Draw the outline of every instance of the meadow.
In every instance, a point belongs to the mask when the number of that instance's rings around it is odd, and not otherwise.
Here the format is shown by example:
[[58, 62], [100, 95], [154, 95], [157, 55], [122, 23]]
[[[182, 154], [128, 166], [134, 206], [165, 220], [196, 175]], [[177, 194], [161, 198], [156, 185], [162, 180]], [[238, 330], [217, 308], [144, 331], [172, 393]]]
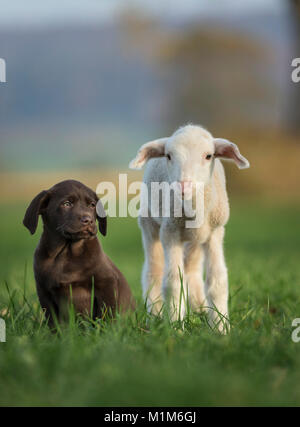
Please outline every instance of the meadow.
[[203, 315], [191, 314], [182, 327], [180, 323], [171, 325], [168, 321], [148, 318], [141, 297], [140, 278], [143, 256], [140, 233], [135, 218], [109, 219], [107, 237], [100, 237], [104, 248], [127, 278], [138, 301], [138, 308], [134, 315], [111, 322], [79, 322], [73, 320], [56, 334], [52, 334], [45, 324], [36, 294], [32, 268], [33, 252], [41, 233], [41, 223], [37, 232], [33, 237], [22, 225], [25, 203], [1, 204], [0, 243], [0, 316], [6, 321], [7, 343], [0, 343], [0, 405], [68, 405], [133, 406], [276, 405], [300, 405], [300, 344], [292, 342], [292, 320], [300, 316], [300, 205], [270, 203], [256, 200], [233, 199], [231, 203], [231, 218], [226, 230], [225, 251], [229, 271], [231, 331], [228, 336], [221, 336], [210, 329]]

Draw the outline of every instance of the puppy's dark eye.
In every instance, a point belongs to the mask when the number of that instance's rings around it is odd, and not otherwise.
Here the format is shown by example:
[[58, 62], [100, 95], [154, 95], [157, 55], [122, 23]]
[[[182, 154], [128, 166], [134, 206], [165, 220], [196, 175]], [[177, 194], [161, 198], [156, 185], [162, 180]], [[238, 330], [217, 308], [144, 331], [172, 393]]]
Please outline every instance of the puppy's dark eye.
[[171, 155], [169, 154], [167, 154], [166, 157], [168, 160], [171, 160]]
[[90, 202], [89, 207], [94, 208], [96, 207], [96, 203], [94, 202]]
[[73, 204], [69, 201], [64, 201], [62, 205], [65, 207], [71, 207], [72, 205]]
[[212, 157], [212, 155], [211, 154], [207, 154], [206, 156], [206, 160], [210, 160]]

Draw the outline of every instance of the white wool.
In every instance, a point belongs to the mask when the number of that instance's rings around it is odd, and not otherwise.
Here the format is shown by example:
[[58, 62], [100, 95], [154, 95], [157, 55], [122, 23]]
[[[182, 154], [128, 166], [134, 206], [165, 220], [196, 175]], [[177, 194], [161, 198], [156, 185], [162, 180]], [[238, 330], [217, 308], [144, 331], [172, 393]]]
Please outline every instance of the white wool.
[[[179, 268], [183, 276], [184, 291], [188, 298], [190, 306], [195, 310], [207, 309], [211, 325], [223, 333], [229, 328], [228, 315], [228, 284], [227, 271], [223, 251], [224, 227], [229, 217], [229, 207], [225, 181], [225, 174], [220, 158], [234, 161], [240, 169], [249, 167], [249, 162], [241, 155], [237, 146], [229, 141], [213, 137], [208, 131], [199, 126], [188, 125], [178, 129], [172, 136], [149, 142], [141, 147], [136, 157], [130, 164], [130, 168], [139, 169], [145, 165], [144, 181], [150, 194], [151, 182], [173, 182], [190, 183], [194, 188], [196, 181], [204, 184], [204, 220], [198, 228], [186, 228], [186, 221], [173, 217], [139, 217], [139, 224], [142, 232], [145, 260], [142, 276], [143, 291], [149, 311], [155, 314], [160, 314], [164, 302], [168, 305], [172, 320], [182, 319], [186, 310], [186, 304], [180, 302], [181, 284]], [[148, 203], [149, 212], [151, 212], [151, 198], [141, 195], [141, 203]], [[207, 277], [204, 284], [204, 266]], [[193, 198], [195, 194], [191, 192], [190, 197]]]

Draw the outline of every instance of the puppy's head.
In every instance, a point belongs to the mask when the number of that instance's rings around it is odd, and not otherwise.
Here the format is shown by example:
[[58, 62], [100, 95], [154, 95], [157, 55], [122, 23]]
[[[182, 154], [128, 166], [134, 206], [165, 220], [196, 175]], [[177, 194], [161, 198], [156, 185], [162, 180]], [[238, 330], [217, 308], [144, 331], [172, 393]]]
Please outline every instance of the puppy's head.
[[[95, 192], [78, 181], [68, 180], [59, 183], [47, 190], [40, 193], [33, 199], [26, 211], [23, 223], [33, 235], [37, 227], [39, 215], [42, 215], [43, 221], [46, 228], [53, 233], [57, 233], [68, 240], [92, 239], [97, 233], [97, 228], [96, 221], [98, 221], [100, 231], [105, 237], [107, 226], [107, 220], [105, 215], [97, 216], [96, 205], [100, 203]], [[100, 211], [104, 212], [103, 206]]]

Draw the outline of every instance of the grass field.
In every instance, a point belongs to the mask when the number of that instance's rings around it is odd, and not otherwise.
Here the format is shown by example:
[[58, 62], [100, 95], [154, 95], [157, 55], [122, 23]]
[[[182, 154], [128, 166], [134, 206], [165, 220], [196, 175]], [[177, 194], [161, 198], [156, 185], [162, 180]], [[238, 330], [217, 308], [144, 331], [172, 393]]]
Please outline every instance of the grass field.
[[126, 276], [139, 302], [139, 306], [135, 316], [94, 327], [87, 322], [79, 326], [72, 323], [59, 334], [51, 334], [43, 322], [36, 294], [32, 270], [32, 256], [42, 228], [32, 237], [21, 223], [25, 207], [21, 205], [1, 205], [0, 275], [0, 317], [5, 319], [7, 327], [7, 343], [0, 343], [0, 405], [198, 405], [300, 405], [300, 344], [293, 343], [291, 336], [293, 319], [300, 316], [300, 207], [286, 207], [260, 203], [245, 204], [232, 201], [232, 215], [226, 231], [225, 248], [230, 280], [230, 308], [232, 327], [230, 335], [220, 336], [209, 329], [203, 316], [193, 315], [185, 323], [184, 331], [179, 324], [171, 326], [167, 321], [152, 320], [146, 325], [147, 318], [141, 298], [140, 275], [143, 259], [139, 229], [134, 219], [109, 219], [108, 236], [101, 239], [105, 249]]

